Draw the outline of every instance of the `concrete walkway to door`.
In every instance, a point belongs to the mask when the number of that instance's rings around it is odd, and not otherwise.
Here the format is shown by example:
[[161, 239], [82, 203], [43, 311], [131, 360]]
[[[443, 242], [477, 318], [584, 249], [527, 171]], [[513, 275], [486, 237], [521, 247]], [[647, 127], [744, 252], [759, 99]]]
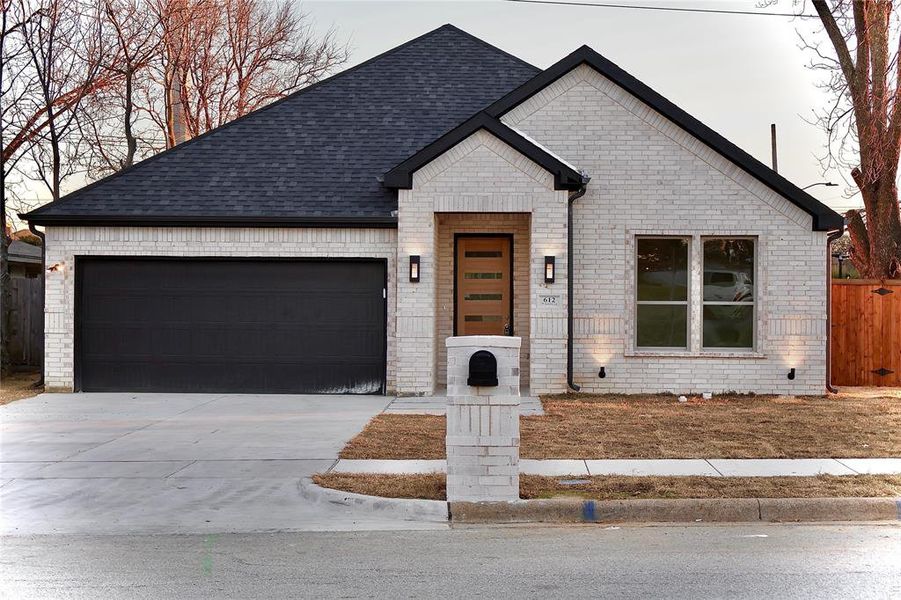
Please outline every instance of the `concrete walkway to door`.
[[342, 446], [393, 399], [379, 396], [342, 396], [84, 393], [80, 394], [44, 394], [0, 407], [0, 534], [15, 535], [64, 533], [83, 534], [239, 532], [433, 528], [446, 525], [398, 521], [372, 514], [360, 515], [343, 508], [305, 502], [297, 491], [301, 479], [332, 467]]

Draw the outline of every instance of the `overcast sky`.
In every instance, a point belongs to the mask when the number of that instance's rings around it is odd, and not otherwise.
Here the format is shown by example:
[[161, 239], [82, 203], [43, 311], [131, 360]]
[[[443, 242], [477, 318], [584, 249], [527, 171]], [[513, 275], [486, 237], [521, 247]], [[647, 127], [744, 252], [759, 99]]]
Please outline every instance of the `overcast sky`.
[[[812, 109], [825, 107], [829, 99], [814, 85], [822, 75], [805, 68], [811, 56], [799, 48], [798, 32], [814, 32], [818, 22], [779, 17], [723, 15], [548, 5], [532, 5], [496, 0], [418, 1], [345, 0], [305, 1], [300, 5], [320, 30], [336, 27], [339, 37], [349, 41], [353, 53], [348, 67], [449, 22], [541, 68], [547, 67], [585, 43], [765, 163], [770, 164], [770, 123], [778, 124], [779, 172], [799, 186], [830, 179], [843, 187], [813, 187], [809, 192], [835, 209], [844, 209], [859, 202], [843, 198], [845, 183], [838, 172], [823, 174], [817, 157], [824, 153], [825, 135], [801, 117], [810, 118]], [[756, 0], [595, 0], [612, 3], [759, 11]], [[791, 12], [792, 0], [785, 0], [769, 11]]]

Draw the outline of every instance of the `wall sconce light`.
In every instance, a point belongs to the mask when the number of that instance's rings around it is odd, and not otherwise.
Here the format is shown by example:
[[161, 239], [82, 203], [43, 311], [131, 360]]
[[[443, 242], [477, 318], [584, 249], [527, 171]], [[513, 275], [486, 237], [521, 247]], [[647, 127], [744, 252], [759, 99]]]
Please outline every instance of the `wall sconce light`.
[[410, 255], [409, 274], [409, 278], [410, 282], [414, 283], [418, 283], [420, 280], [420, 255]]
[[598, 377], [602, 379], [606, 377], [606, 373], [605, 366], [601, 366], [598, 373]]
[[794, 380], [796, 375], [796, 371], [795, 368], [791, 368], [787, 374], [787, 378], [790, 380]]
[[554, 283], [555, 279], [555, 256], [545, 256], [544, 260], [545, 262], [545, 272], [544, 279], [545, 283]]

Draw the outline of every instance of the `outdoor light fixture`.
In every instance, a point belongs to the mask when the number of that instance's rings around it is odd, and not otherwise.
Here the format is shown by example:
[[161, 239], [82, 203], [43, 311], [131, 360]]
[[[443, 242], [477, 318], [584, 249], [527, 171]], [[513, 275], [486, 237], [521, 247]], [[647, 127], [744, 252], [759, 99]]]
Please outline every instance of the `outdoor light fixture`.
[[420, 281], [420, 255], [411, 255], [410, 258], [409, 272], [409, 276], [410, 282], [417, 283]]
[[791, 368], [786, 377], [790, 380], [794, 380], [795, 378], [796, 372], [795, 368]]
[[606, 377], [606, 373], [605, 366], [601, 366], [598, 373], [598, 377], [603, 379], [604, 378]]
[[544, 260], [545, 262], [545, 275], [544, 277], [545, 283], [554, 283], [555, 279], [555, 256], [545, 256]]

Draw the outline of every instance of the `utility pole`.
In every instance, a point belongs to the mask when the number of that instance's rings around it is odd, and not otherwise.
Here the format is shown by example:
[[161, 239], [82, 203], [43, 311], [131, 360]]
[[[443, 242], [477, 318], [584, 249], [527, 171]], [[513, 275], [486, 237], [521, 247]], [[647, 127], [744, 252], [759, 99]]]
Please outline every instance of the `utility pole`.
[[778, 173], [777, 152], [776, 125], [774, 122], [771, 126], [771, 137], [772, 159], [772, 170]]

